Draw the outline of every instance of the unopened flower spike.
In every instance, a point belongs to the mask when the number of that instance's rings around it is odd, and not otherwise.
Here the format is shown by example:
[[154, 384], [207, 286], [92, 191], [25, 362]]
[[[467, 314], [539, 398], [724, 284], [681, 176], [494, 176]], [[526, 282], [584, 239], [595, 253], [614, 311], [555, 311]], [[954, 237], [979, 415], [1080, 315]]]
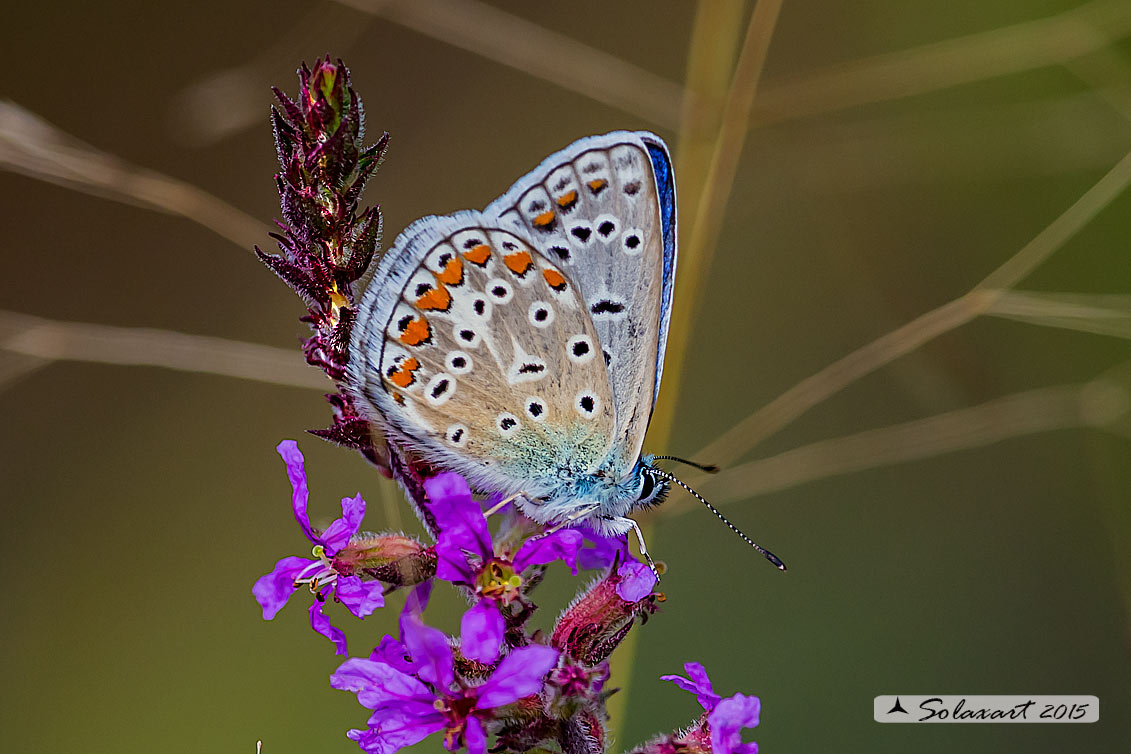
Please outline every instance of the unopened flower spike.
[[[302, 346], [306, 360], [338, 383], [345, 379], [350, 338], [356, 311], [356, 285], [370, 266], [381, 239], [381, 215], [378, 207], [359, 208], [358, 202], [364, 186], [382, 161], [389, 137], [386, 132], [372, 145], [364, 146], [364, 112], [360, 98], [351, 86], [347, 67], [327, 57], [299, 70], [300, 94], [295, 100], [275, 88], [279, 106], [271, 111], [280, 171], [275, 177], [285, 221], [273, 235], [280, 252], [277, 257], [254, 249], [261, 260], [299, 295], [308, 306], [304, 319], [314, 331]], [[392, 474], [387, 443], [375, 438], [368, 422], [358, 411], [348, 393], [341, 391], [328, 395], [335, 414], [332, 427], [312, 432], [321, 438], [358, 450], [387, 476]]]

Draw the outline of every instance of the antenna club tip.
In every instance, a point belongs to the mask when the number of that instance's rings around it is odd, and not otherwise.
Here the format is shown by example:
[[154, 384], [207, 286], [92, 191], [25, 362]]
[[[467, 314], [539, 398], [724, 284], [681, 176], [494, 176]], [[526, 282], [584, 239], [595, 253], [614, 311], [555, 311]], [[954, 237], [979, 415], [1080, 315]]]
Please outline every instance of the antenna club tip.
[[719, 466], [711, 464], [713, 465], [705, 465], [701, 467], [703, 471], [713, 474], [717, 473], [721, 470]]

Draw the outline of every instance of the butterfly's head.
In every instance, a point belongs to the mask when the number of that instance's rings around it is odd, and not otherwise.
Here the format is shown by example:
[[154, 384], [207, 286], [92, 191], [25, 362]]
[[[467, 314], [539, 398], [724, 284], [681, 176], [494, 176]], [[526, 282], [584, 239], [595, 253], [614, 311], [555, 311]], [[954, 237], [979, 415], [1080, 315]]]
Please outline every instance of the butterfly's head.
[[632, 504], [632, 509], [648, 509], [659, 505], [665, 500], [671, 488], [671, 481], [658, 473], [651, 463], [652, 459], [650, 456], [643, 456], [637, 463], [632, 475], [637, 482], [636, 500]]

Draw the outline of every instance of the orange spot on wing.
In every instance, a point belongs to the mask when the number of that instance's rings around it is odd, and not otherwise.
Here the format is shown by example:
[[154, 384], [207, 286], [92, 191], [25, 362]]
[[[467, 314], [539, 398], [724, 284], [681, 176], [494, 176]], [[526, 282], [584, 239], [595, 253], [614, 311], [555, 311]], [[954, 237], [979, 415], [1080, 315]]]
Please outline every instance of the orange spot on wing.
[[430, 327], [426, 319], [422, 318], [414, 318], [407, 326], [401, 335], [400, 340], [405, 344], [411, 346], [417, 346], [427, 341], [431, 338], [431, 334]]
[[565, 278], [561, 273], [553, 269], [547, 268], [543, 270], [543, 275], [548, 285], [554, 290], [559, 292], [564, 290], [567, 284]]
[[392, 396], [395, 402], [399, 405], [403, 406], [405, 404], [405, 400], [404, 395], [398, 392], [393, 392]]
[[457, 258], [452, 258], [445, 266], [441, 272], [435, 274], [437, 279], [442, 283], [447, 285], [458, 286], [463, 282], [463, 266], [461, 261]]
[[535, 226], [539, 228], [545, 228], [552, 224], [554, 220], [554, 212], [551, 208], [536, 216], [532, 221]]
[[598, 193], [606, 187], [607, 183], [606, 179], [595, 179], [588, 182], [587, 185], [594, 194]]
[[451, 295], [443, 285], [437, 285], [418, 298], [416, 302], [417, 307], [423, 310], [436, 310], [445, 311], [449, 308], [451, 301]]
[[513, 254], [507, 255], [503, 258], [507, 267], [517, 275], [522, 276], [533, 266], [533, 261], [531, 255], [525, 251], [521, 251]]
[[570, 190], [556, 199], [557, 204], [563, 209], [567, 209], [575, 204], [578, 195], [576, 190]]
[[465, 252], [463, 256], [471, 262], [479, 266], [485, 266], [491, 255], [491, 248], [486, 244], [480, 244]]
[[418, 360], [410, 357], [402, 362], [397, 369], [389, 377], [390, 381], [399, 387], [406, 388], [410, 386], [415, 380], [414, 372], [420, 367]]

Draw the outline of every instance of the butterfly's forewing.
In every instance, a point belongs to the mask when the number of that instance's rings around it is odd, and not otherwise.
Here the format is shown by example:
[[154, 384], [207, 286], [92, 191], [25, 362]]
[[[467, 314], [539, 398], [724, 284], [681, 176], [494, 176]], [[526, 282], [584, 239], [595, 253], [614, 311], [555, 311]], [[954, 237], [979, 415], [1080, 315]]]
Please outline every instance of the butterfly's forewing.
[[498, 219], [470, 211], [447, 217], [426, 217], [406, 229], [383, 257], [361, 303], [351, 345], [350, 380], [361, 404], [377, 410], [371, 418], [423, 452], [424, 456], [465, 474], [472, 482], [493, 489], [536, 495], [554, 485], [562, 473], [580, 474], [607, 456], [613, 436], [615, 410], [598, 335], [568, 270], [544, 257], [519, 229], [501, 230]]
[[540, 250], [576, 281], [587, 312], [595, 326], [609, 370], [616, 421], [614, 448], [624, 467], [631, 468], [639, 455], [661, 377], [675, 267], [675, 200], [669, 156], [663, 142], [651, 134], [618, 132], [581, 140], [551, 156], [485, 210], [526, 234]]

